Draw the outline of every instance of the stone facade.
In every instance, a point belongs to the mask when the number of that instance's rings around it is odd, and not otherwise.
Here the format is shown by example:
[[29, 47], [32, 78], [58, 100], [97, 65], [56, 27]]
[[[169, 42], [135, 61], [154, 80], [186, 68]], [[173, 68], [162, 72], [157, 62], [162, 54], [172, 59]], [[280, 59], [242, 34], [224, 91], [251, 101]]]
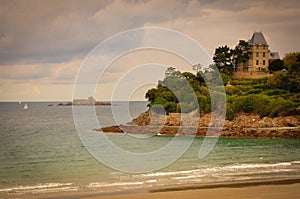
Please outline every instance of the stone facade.
[[250, 57], [248, 61], [248, 71], [252, 72], [259, 71], [268, 71], [269, 62], [268, 57], [269, 46], [267, 45], [250, 45], [250, 53], [251, 51]]
[[280, 59], [279, 56], [278, 52], [271, 52], [262, 32], [254, 32], [251, 39], [248, 42], [250, 49], [250, 54], [248, 62], [240, 64], [238, 67], [237, 71], [255, 72], [264, 71], [268, 71], [268, 67], [271, 62], [275, 60]]

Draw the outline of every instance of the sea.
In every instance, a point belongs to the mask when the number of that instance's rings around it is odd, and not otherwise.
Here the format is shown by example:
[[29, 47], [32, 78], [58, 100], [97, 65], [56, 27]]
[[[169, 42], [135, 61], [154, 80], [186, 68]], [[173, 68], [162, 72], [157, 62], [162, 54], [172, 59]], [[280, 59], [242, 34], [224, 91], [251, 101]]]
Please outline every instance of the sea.
[[[27, 195], [39, 193], [47, 194], [59, 192], [85, 192], [110, 193], [135, 190], [154, 190], [163, 187], [181, 187], [191, 185], [203, 185], [284, 180], [300, 179], [300, 140], [296, 139], [237, 139], [219, 138], [216, 144], [207, 156], [199, 158], [199, 150], [205, 138], [184, 137], [178, 138], [184, 141], [191, 141], [191, 145], [184, 151], [182, 155], [167, 165], [158, 169], [141, 172], [122, 171], [98, 160], [89, 152], [87, 144], [82, 142], [77, 131], [71, 106], [56, 106], [57, 102], [27, 102], [28, 109], [24, 110], [24, 102], [0, 102], [0, 198], [22, 197]], [[112, 106], [93, 106], [98, 120], [102, 127], [124, 123], [128, 122], [143, 112], [147, 110], [147, 102], [142, 101], [138, 102], [113, 102]], [[106, 133], [107, 138], [121, 149], [135, 153], [144, 153], [159, 149], [172, 141], [175, 137], [161, 136], [142, 136], [142, 131], [140, 137], [126, 134], [120, 134]], [[123, 164], [122, 157], [114, 160], [114, 165]], [[163, 162], [169, 158], [168, 154], [163, 153], [160, 158]], [[100, 133], [93, 130], [97, 126], [91, 126], [86, 129], [95, 134]], [[111, 151], [103, 149], [102, 153], [113, 156]], [[121, 115], [128, 115], [131, 117], [118, 117]], [[135, 163], [142, 167], [144, 163]]]

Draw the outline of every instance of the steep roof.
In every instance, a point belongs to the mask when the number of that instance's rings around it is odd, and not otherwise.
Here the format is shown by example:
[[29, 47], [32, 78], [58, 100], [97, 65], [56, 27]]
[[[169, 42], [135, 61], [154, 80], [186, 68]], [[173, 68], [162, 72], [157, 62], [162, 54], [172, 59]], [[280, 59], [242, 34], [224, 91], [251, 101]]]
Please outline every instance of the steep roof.
[[268, 45], [266, 41], [262, 32], [254, 32], [250, 41], [249, 42], [250, 45]]

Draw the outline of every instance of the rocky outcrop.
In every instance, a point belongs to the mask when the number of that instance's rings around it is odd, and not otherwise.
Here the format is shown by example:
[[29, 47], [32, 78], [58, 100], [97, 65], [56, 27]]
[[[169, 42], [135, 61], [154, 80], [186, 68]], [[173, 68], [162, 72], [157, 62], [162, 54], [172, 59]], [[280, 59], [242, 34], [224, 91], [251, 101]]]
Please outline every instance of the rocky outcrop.
[[142, 134], [161, 135], [176, 136], [180, 135], [191, 136], [197, 136], [201, 137], [206, 136], [216, 136], [232, 138], [295, 138], [300, 139], [300, 116], [291, 116], [271, 118], [267, 117], [261, 118], [255, 114], [243, 114], [237, 115], [233, 121], [226, 120], [223, 127], [216, 125], [218, 121], [211, 121], [211, 114], [206, 114], [200, 117], [192, 114], [186, 114], [172, 113], [165, 117], [161, 115], [150, 115], [147, 111], [131, 122], [124, 125], [107, 127], [98, 130], [98, 131], [118, 133]]

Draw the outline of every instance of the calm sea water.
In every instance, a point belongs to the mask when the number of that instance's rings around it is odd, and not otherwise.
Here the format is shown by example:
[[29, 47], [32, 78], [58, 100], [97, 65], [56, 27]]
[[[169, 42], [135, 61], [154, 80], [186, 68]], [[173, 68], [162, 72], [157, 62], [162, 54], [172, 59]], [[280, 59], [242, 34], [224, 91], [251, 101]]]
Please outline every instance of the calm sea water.
[[[278, 139], [219, 139], [216, 145], [209, 155], [202, 160], [197, 157], [203, 138], [195, 138], [191, 146], [182, 157], [169, 166], [160, 170], [141, 174], [124, 173], [110, 168], [97, 161], [89, 154], [79, 138], [74, 124], [71, 106], [46, 106], [54, 103], [28, 103], [29, 110], [23, 110], [24, 103], [0, 103], [0, 196], [12, 193], [37, 193], [41, 192], [94, 190], [106, 192], [141, 188], [146, 189], [169, 185], [177, 186], [191, 184], [201, 184], [246, 181], [255, 181], [300, 178], [300, 140]], [[127, 135], [108, 134], [110, 140], [126, 150], [138, 153], [156, 149], [170, 142], [174, 138], [157, 136], [151, 138], [151, 142], [147, 142], [146, 139], [136, 139], [136, 143], [132, 145], [132, 138]], [[104, 126], [115, 124], [111, 111], [111, 107], [103, 106], [97, 106], [96, 111], [99, 122]], [[147, 102], [130, 102], [130, 114], [134, 118], [147, 109]], [[126, 103], [119, 102], [114, 106], [119, 110], [118, 114], [127, 114]], [[128, 118], [120, 118], [117, 123], [127, 122]], [[182, 139], [193, 139], [188, 137], [182, 137]], [[167, 158], [162, 155], [162, 159]]]

